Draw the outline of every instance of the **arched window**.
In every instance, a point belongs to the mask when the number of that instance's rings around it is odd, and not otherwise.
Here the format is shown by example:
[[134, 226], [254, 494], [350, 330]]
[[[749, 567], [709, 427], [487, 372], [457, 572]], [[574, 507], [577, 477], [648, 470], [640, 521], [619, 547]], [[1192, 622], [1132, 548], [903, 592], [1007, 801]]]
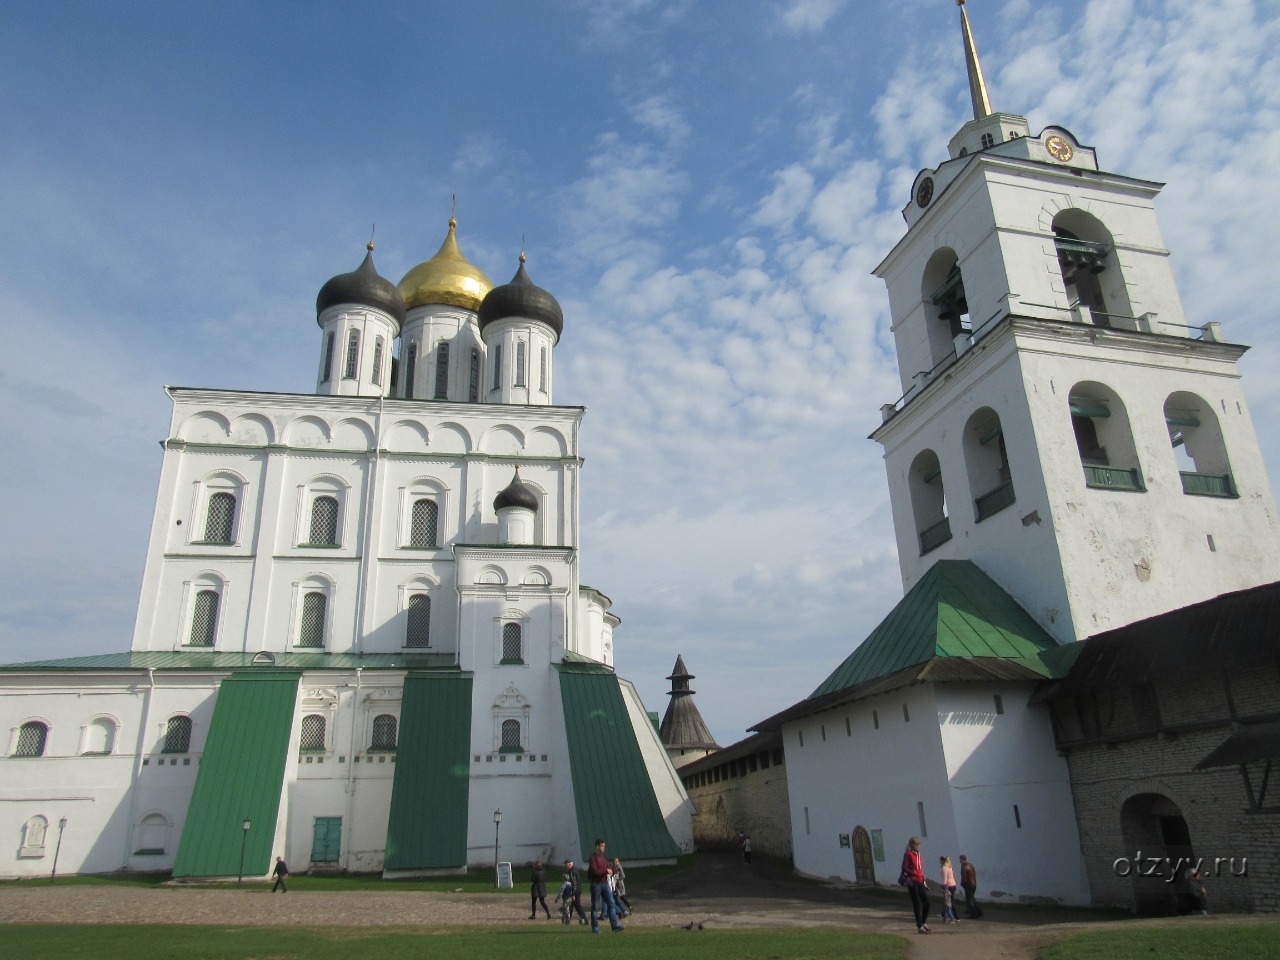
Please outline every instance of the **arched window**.
[[449, 345], [446, 341], [441, 341], [437, 347], [436, 370], [434, 399], [447, 399], [448, 391]]
[[330, 330], [325, 339], [325, 344], [322, 362], [321, 375], [321, 382], [326, 383], [331, 380], [335, 346], [336, 333]]
[[494, 344], [493, 351], [493, 362], [492, 371], [491, 390], [499, 390], [502, 384], [502, 343]]
[[323, 648], [325, 644], [325, 632], [327, 612], [327, 597], [325, 593], [313, 590], [303, 594], [302, 610], [299, 625], [297, 647]]
[[414, 395], [414, 381], [416, 373], [417, 347], [417, 343], [411, 343], [408, 348], [405, 370], [404, 388], [403, 397], [406, 399], [413, 399]]
[[430, 647], [430, 639], [431, 599], [427, 593], [414, 593], [409, 596], [407, 612], [407, 620], [405, 646], [410, 647]]
[[192, 612], [191, 627], [188, 643], [192, 646], [214, 646], [216, 637], [220, 600], [220, 594], [216, 589], [199, 589], [196, 594]]
[[356, 379], [358, 375], [360, 340], [360, 331], [354, 328], [349, 331], [347, 345], [344, 375], [344, 379]]
[[165, 815], [154, 813], [144, 817], [138, 825], [135, 855], [156, 856], [164, 854], [167, 849], [170, 824]]
[[423, 498], [413, 501], [411, 512], [410, 547], [436, 547], [437, 541], [438, 504], [432, 499]]
[[22, 724], [19, 730], [13, 753], [13, 757], [40, 757], [44, 755], [49, 727], [45, 723], [38, 721], [29, 721]]
[[300, 751], [323, 751], [325, 747], [326, 721], [322, 715], [316, 714], [310, 714], [302, 717], [300, 741]]
[[549, 352], [547, 346], [542, 346], [540, 356], [540, 373], [539, 388], [541, 392], [546, 393], [548, 390], [548, 370]]
[[990, 407], [984, 407], [973, 414], [966, 425], [963, 441], [970, 490], [975, 496], [975, 519], [979, 522], [1015, 503], [1015, 494], [1007, 459], [1004, 436], [999, 416]]
[[192, 730], [192, 721], [190, 717], [180, 715], [176, 715], [168, 719], [166, 726], [166, 732], [162, 752], [167, 754], [172, 753], [187, 753], [190, 749]]
[[523, 663], [522, 636], [522, 627], [520, 623], [512, 622], [503, 623], [502, 634], [502, 663]]
[[396, 749], [397, 743], [397, 719], [391, 714], [380, 714], [373, 719], [372, 734], [370, 750], [375, 751], [387, 751]]
[[521, 723], [516, 719], [504, 719], [501, 724], [501, 739], [500, 752], [522, 752]]
[[1193, 394], [1181, 392], [1169, 395], [1164, 407], [1165, 419], [1178, 467], [1183, 491], [1189, 495], [1228, 497], [1238, 496], [1234, 486], [1229, 462], [1219, 423], [1212, 407], [1201, 398]]
[[113, 754], [117, 731], [117, 725], [113, 719], [105, 717], [98, 717], [91, 721], [85, 728], [82, 755], [108, 755]]
[[929, 260], [922, 277], [922, 293], [927, 324], [926, 333], [932, 363], [934, 367], [957, 354], [957, 341], [961, 338], [968, 340], [973, 330], [964, 280], [956, 252], [950, 248], [943, 247], [936, 250]]
[[909, 484], [921, 555], [927, 554], [951, 539], [952, 535], [950, 527], [940, 466], [937, 455], [931, 450], [925, 450], [917, 455], [909, 471]]
[[1113, 390], [1101, 384], [1084, 382], [1074, 385], [1069, 394], [1069, 412], [1087, 486], [1097, 488], [1136, 491], [1145, 490], [1125, 406]]
[[335, 496], [322, 495], [314, 498], [312, 502], [308, 544], [314, 546], [332, 546], [338, 544], [338, 501]]
[[371, 382], [376, 385], [380, 385], [384, 350], [384, 338], [378, 335], [375, 339], [375, 344], [371, 376]]
[[1101, 222], [1091, 215], [1075, 208], [1058, 212], [1053, 221], [1054, 242], [1069, 308], [1083, 322], [1105, 327], [1136, 329], [1136, 322], [1132, 316], [1127, 291], [1114, 250], [1111, 234]]
[[232, 543], [236, 503], [236, 495], [223, 491], [212, 493], [209, 499], [204, 536], [204, 542], [208, 543], [227, 544]]
[[479, 394], [480, 370], [480, 359], [478, 350], [472, 349], [471, 354], [469, 380], [468, 401], [477, 403]]
[[516, 345], [515, 368], [513, 382], [513, 386], [525, 386], [526, 344], [523, 340], [519, 340]]

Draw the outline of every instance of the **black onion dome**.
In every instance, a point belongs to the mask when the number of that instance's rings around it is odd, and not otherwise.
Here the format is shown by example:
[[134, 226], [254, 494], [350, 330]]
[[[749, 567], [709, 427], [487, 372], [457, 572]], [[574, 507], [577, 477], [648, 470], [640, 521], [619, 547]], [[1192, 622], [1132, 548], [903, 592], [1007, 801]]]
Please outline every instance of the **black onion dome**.
[[496, 495], [493, 504], [495, 511], [511, 507], [521, 507], [537, 512], [539, 505], [539, 500], [533, 488], [521, 481], [517, 468], [510, 484]]
[[359, 267], [353, 272], [337, 275], [324, 284], [317, 297], [316, 303], [317, 319], [327, 308], [342, 304], [358, 304], [380, 310], [392, 316], [398, 325], [403, 323], [406, 315], [404, 300], [395, 284], [378, 274], [372, 259], [374, 245], [370, 242], [365, 258]]
[[493, 288], [484, 298], [478, 312], [479, 325], [482, 330], [489, 323], [512, 317], [521, 317], [545, 323], [554, 330], [558, 342], [563, 326], [563, 312], [557, 300], [550, 293], [534, 284], [529, 277], [524, 266], [525, 256], [521, 254], [519, 269], [509, 283]]

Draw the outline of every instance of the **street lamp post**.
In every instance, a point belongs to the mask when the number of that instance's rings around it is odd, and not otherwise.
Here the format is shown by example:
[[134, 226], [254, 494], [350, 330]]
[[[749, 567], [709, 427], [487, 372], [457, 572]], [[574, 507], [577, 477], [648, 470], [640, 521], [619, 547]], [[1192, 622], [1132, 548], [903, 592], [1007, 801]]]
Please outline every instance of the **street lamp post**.
[[498, 871], [499, 855], [499, 836], [500, 824], [503, 818], [503, 815], [500, 809], [496, 809], [493, 816], [495, 827], [495, 845], [494, 849], [495, 865], [495, 889], [499, 889], [499, 875]]
[[237, 881], [237, 886], [241, 886], [244, 870], [245, 853], [247, 842], [247, 835], [251, 827], [251, 820], [248, 818], [244, 818], [241, 823], [242, 831], [242, 845], [240, 861], [239, 873]]
[[55, 849], [55, 855], [53, 862], [50, 879], [51, 885], [56, 875], [57, 862], [59, 856], [63, 833], [68, 823], [66, 816], [59, 819], [59, 833], [57, 843]]

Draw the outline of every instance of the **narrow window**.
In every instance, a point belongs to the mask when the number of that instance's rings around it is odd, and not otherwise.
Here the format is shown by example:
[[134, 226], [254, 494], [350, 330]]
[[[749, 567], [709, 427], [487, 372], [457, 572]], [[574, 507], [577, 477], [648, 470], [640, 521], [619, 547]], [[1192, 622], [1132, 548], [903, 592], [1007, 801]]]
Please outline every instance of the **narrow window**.
[[478, 402], [480, 374], [480, 359], [478, 350], [473, 349], [471, 353], [469, 380], [468, 398], [469, 402]]
[[547, 346], [541, 347], [540, 362], [540, 390], [545, 394], [548, 390], [547, 381], [548, 375], [548, 364], [549, 352]]
[[872, 716], [874, 729], [879, 729], [878, 711], [873, 710]]
[[1002, 696], [997, 694], [998, 695], [994, 695], [994, 699], [995, 713], [998, 715], [1004, 715], [1004, 709]]
[[360, 335], [357, 329], [349, 330], [344, 375], [344, 379], [356, 379], [358, 374], [359, 352], [359, 341]]
[[37, 721], [29, 721], [21, 725], [13, 757], [40, 757], [44, 754], [47, 738], [48, 728], [44, 723]]
[[371, 750], [395, 750], [397, 745], [397, 722], [394, 716], [387, 714], [383, 714], [375, 717], [373, 724]]
[[331, 331], [326, 335], [321, 374], [321, 382], [326, 383], [331, 380], [336, 336], [335, 331]]
[[910, 722], [908, 706], [905, 702], [902, 709], [904, 720], [904, 722]]
[[231, 543], [236, 503], [236, 496], [227, 492], [216, 492], [209, 498], [204, 543]]
[[373, 359], [373, 367], [371, 375], [371, 382], [376, 385], [380, 385], [384, 348], [384, 338], [378, 335], [375, 340], [375, 345]]
[[820, 733], [822, 741], [826, 742], [825, 723], [820, 726]]
[[851, 724], [850, 720], [847, 716], [845, 719], [846, 733], [847, 736], [851, 736]]
[[506, 752], [521, 752], [521, 732], [520, 721], [513, 719], [505, 719], [501, 725], [501, 751]]
[[327, 596], [319, 591], [309, 591], [304, 595], [302, 613], [299, 628], [297, 647], [321, 648], [324, 646], [324, 637], [327, 606]]
[[526, 343], [522, 340], [517, 342], [516, 347], [516, 357], [513, 386], [525, 386]]
[[1013, 807], [1016, 828], [1021, 830], [1022, 825], [1019, 808], [1016, 804]]
[[316, 496], [312, 504], [309, 538], [309, 545], [337, 546], [338, 501], [334, 496]]
[[424, 593], [416, 593], [409, 596], [408, 602], [406, 636], [405, 645], [409, 647], [430, 647], [430, 620], [431, 604], [429, 595]]
[[803, 730], [798, 730], [798, 745], [803, 748], [804, 745]]
[[502, 343], [494, 344], [493, 353], [493, 364], [492, 371], [491, 390], [497, 390], [502, 386], [501, 374], [502, 352]]
[[502, 642], [502, 662], [522, 662], [522, 629], [519, 623], [509, 622], [503, 625]]
[[303, 717], [301, 726], [300, 751], [323, 751], [325, 747], [326, 722], [324, 716], [317, 714], [311, 714]]
[[805, 829], [806, 835], [810, 835], [810, 818], [809, 809], [806, 805], [804, 808], [805, 825]]
[[448, 387], [449, 353], [449, 344], [442, 340], [437, 347], [436, 370], [434, 399], [447, 399]]
[[220, 597], [216, 590], [204, 589], [197, 592], [194, 604], [189, 642], [190, 646], [213, 646], [215, 641]]
[[769, 753], [766, 750], [758, 755], [760, 769], [765, 770], [769, 769], [770, 765]]
[[414, 382], [416, 371], [417, 347], [417, 343], [410, 343], [408, 350], [405, 368], [404, 390], [403, 395], [405, 399], [413, 399], [414, 393]]
[[438, 507], [435, 501], [426, 498], [415, 500], [412, 507], [411, 516], [410, 547], [436, 547], [437, 541]]
[[927, 837], [927, 829], [924, 805], [923, 801], [917, 801], [917, 808], [921, 837]]
[[190, 717], [184, 716], [173, 716], [167, 721], [165, 738], [162, 750], [163, 753], [187, 753], [190, 748], [192, 729], [192, 721]]

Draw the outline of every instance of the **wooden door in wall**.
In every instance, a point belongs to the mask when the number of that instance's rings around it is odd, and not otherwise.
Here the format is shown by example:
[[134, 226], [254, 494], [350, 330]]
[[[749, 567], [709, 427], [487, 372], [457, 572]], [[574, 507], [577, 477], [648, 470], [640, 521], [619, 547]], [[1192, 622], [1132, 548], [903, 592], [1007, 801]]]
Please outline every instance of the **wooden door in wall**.
[[855, 872], [856, 882], [875, 883], [874, 871], [872, 848], [869, 835], [865, 828], [859, 826], [854, 829], [852, 842]]

